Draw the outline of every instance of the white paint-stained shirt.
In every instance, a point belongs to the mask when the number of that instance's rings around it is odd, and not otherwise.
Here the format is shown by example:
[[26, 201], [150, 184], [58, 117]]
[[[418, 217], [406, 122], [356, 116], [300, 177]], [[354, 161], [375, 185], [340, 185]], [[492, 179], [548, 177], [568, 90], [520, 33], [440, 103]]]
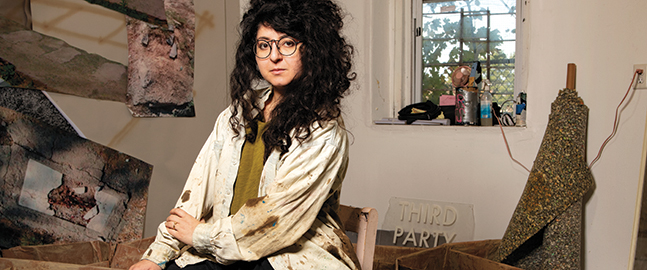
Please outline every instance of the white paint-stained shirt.
[[[168, 233], [164, 223], [159, 224], [157, 237], [141, 258], [155, 262], [163, 268], [172, 259], [181, 267], [208, 259], [225, 265], [240, 261], [253, 261], [266, 257], [275, 269], [360, 269], [354, 249], [344, 232], [337, 213], [341, 188], [348, 164], [348, 143], [347, 134], [341, 118], [310, 127], [311, 135], [304, 143], [293, 140], [288, 152], [282, 155], [276, 150], [271, 153], [264, 165], [259, 185], [258, 198], [249, 200], [238, 212], [229, 215], [242, 149], [245, 140], [243, 124], [239, 129], [241, 135], [235, 136], [229, 122], [232, 111], [230, 107], [220, 114], [213, 130], [200, 152], [190, 173], [181, 196], [176, 205], [198, 219], [205, 219], [206, 223], [199, 224], [193, 234], [193, 246], [185, 245]], [[268, 89], [261, 94], [259, 106], [263, 105], [272, 92]]]

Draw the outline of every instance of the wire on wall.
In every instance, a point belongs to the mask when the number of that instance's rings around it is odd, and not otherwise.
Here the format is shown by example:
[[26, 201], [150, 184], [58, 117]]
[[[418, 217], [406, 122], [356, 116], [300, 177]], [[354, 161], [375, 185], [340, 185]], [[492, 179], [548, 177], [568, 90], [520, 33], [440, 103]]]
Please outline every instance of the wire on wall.
[[[616, 135], [618, 126], [618, 122], [619, 110], [621, 106], [624, 102], [628, 95], [631, 91], [631, 87], [633, 86], [636, 76], [643, 73], [643, 70], [638, 69], [634, 72], [632, 80], [629, 87], [624, 96], [618, 105], [615, 111], [614, 123], [613, 127], [612, 132], [603, 143], [600, 148], [597, 155], [591, 162], [588, 167], [591, 168], [600, 158], [603, 150], [606, 146], [609, 141]], [[520, 162], [513, 157], [504, 131], [502, 127], [501, 119], [493, 112], [491, 113], [496, 117], [509, 155], [512, 161], [513, 161], [522, 167], [530, 173], [530, 170]]]
[[508, 153], [511, 159], [516, 163], [522, 167], [529, 173], [530, 173], [530, 170], [520, 162], [513, 157], [504, 131], [502, 127], [501, 119], [492, 111], [492, 115], [494, 115], [497, 119], [498, 124], [502, 134], [507, 150]]
[[612, 132], [603, 143], [600, 148], [596, 157], [591, 162], [588, 167], [591, 168], [599, 159], [603, 150], [607, 144], [615, 135], [617, 131], [617, 127], [619, 119], [618, 118], [619, 110], [621, 106], [627, 97], [630, 92], [632, 86], [633, 86], [636, 76], [643, 73], [643, 71], [641, 70], [636, 70], [633, 75], [633, 77], [630, 85], [628, 89], [620, 103], [618, 105], [615, 111], [614, 123], [613, 127]]

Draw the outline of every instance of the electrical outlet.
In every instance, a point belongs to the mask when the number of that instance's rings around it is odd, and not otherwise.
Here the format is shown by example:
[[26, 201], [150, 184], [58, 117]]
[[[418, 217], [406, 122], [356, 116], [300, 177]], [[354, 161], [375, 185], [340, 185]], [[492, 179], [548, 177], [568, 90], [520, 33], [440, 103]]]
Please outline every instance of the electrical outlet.
[[647, 64], [635, 64], [634, 67], [634, 71], [635, 73], [637, 69], [639, 69], [643, 70], [642, 74], [638, 74], [636, 78], [635, 89], [647, 89]]

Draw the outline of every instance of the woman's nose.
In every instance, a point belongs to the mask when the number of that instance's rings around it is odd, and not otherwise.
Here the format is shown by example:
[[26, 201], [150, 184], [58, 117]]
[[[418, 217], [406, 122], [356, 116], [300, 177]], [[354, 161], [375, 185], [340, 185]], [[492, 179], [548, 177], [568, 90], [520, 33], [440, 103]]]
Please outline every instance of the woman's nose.
[[283, 56], [279, 51], [278, 45], [277, 42], [272, 42], [271, 46], [273, 46], [270, 53], [270, 59], [272, 62], [276, 62], [280, 61], [283, 57]]

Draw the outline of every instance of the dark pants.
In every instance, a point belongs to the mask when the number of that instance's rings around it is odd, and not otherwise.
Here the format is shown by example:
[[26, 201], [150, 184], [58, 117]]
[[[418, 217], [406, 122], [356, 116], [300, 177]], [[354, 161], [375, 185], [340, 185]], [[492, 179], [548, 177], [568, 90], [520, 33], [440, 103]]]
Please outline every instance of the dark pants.
[[241, 261], [235, 263], [231, 265], [222, 265], [208, 260], [181, 268], [173, 261], [169, 262], [166, 268], [168, 270], [232, 270], [274, 270], [266, 258], [256, 261], [249, 262]]

